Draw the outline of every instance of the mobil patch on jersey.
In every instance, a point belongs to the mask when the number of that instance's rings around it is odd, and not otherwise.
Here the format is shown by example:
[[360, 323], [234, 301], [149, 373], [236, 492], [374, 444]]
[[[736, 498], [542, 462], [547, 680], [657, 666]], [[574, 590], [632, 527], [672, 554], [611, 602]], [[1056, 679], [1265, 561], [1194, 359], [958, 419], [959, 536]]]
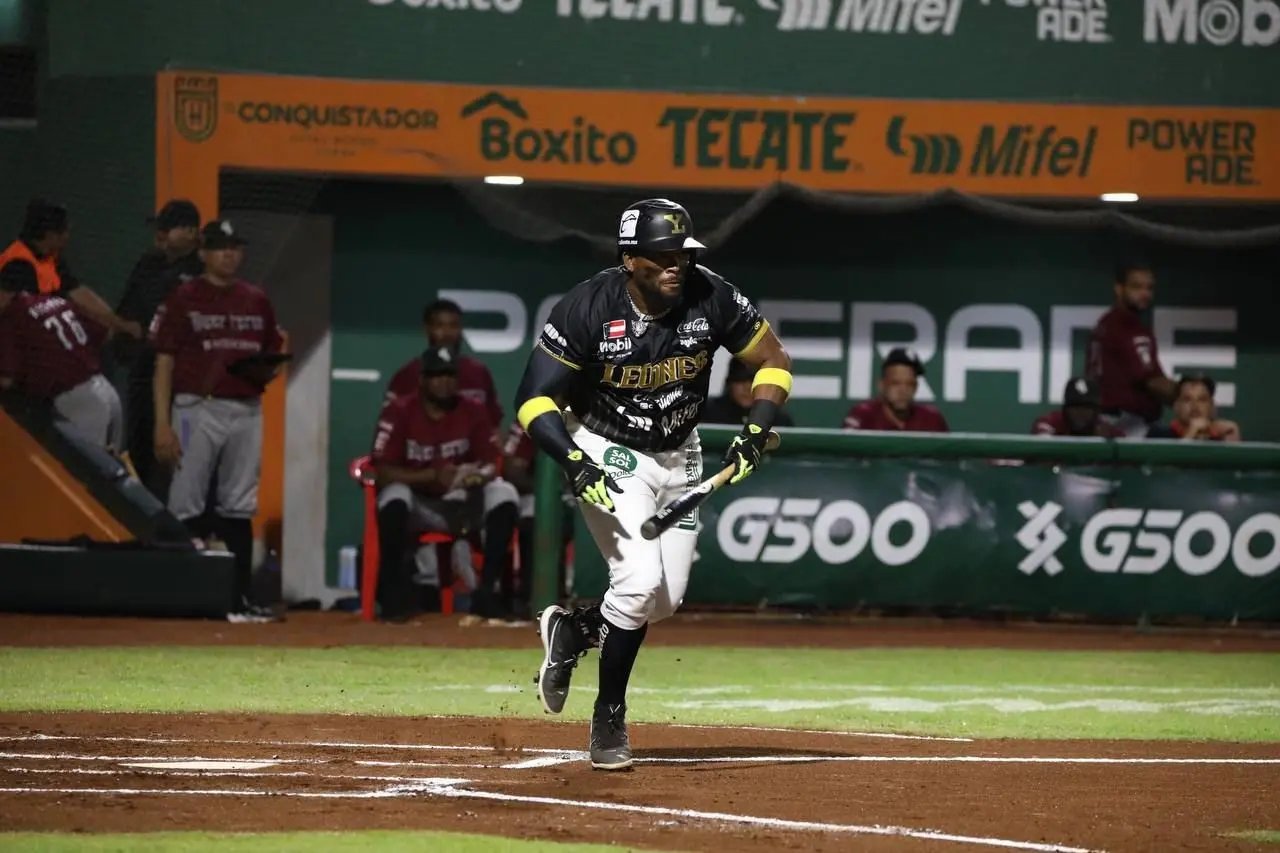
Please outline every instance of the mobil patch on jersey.
[[605, 340], [614, 340], [624, 338], [627, 331], [626, 320], [618, 319], [607, 322], [603, 326], [603, 332]]

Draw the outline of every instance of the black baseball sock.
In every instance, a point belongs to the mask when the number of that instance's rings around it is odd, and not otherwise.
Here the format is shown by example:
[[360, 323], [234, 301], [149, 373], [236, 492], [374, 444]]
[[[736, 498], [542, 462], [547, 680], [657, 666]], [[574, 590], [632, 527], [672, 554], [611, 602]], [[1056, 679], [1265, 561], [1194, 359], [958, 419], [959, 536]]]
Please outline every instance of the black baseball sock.
[[407, 542], [407, 530], [409, 518], [409, 505], [401, 500], [394, 500], [378, 509], [377, 518], [380, 558], [376, 597], [384, 616], [403, 615], [410, 605], [408, 599], [411, 583], [405, 575], [405, 549]]
[[606, 619], [601, 630], [602, 637], [599, 668], [599, 690], [596, 704], [614, 706], [624, 704], [630, 676], [648, 627], [647, 623], [639, 629], [630, 630], [619, 628]]
[[242, 600], [251, 603], [252, 579], [253, 539], [252, 521], [248, 519], [219, 517], [213, 526], [215, 532], [219, 534], [229, 550], [233, 553], [235, 560], [237, 591]]

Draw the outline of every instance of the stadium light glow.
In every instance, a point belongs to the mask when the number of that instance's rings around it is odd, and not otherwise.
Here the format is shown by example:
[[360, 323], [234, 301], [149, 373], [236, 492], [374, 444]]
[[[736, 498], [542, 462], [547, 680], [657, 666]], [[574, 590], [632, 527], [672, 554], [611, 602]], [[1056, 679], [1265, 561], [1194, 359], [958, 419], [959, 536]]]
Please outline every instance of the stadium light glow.
[[1100, 198], [1103, 202], [1122, 203], [1131, 203], [1139, 201], [1139, 194], [1130, 192], [1111, 192], [1101, 194]]
[[484, 183], [493, 185], [518, 186], [524, 184], [524, 178], [520, 176], [496, 175], [484, 176]]

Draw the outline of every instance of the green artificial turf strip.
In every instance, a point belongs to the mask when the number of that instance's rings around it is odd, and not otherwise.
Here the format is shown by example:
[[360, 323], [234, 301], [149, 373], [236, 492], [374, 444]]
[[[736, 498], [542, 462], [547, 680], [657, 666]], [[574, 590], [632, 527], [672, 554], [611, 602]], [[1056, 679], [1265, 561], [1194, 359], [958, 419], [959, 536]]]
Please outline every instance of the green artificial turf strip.
[[[972, 649], [749, 649], [656, 647], [643, 650], [631, 683], [629, 718], [633, 721], [908, 732], [956, 736], [1046, 738], [1124, 738], [1280, 741], [1280, 656], [1263, 654], [1210, 654], [1179, 652], [1081, 652]], [[541, 652], [536, 645], [527, 651], [357, 647], [310, 649], [254, 647], [0, 648], [0, 710], [325, 713], [544, 717], [531, 685]], [[596, 678], [594, 653], [580, 664], [564, 717], [585, 720], [590, 714]]]
[[1236, 838], [1263, 843], [1271, 843], [1280, 844], [1280, 830], [1251, 830], [1227, 833], [1226, 836]]

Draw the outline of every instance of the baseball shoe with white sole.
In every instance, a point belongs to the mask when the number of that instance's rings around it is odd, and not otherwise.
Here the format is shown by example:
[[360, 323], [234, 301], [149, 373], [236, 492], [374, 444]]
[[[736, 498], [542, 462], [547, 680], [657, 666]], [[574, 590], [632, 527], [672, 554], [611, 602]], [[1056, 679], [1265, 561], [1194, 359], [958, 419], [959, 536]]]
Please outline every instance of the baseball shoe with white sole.
[[594, 769], [613, 771], [624, 770], [631, 767], [633, 760], [625, 719], [626, 705], [604, 705], [596, 704], [593, 715], [589, 748], [591, 763]]
[[538, 671], [535, 681], [541, 703], [548, 714], [559, 714], [563, 710], [569, 691], [572, 674], [580, 657], [587, 652], [581, 632], [573, 623], [570, 612], [561, 607], [553, 605], [541, 612], [539, 619], [539, 632], [544, 649], [544, 659]]

